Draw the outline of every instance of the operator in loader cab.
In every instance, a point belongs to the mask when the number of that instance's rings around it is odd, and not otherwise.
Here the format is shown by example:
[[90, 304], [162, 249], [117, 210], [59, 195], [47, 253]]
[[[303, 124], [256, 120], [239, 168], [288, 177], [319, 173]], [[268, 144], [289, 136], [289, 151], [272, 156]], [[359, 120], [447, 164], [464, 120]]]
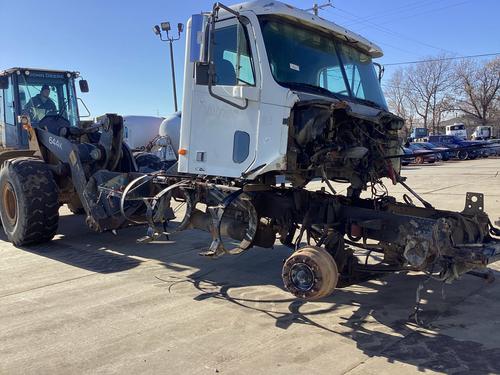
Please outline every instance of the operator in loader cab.
[[52, 99], [49, 97], [50, 93], [50, 88], [47, 84], [43, 85], [39, 94], [29, 100], [25, 107], [23, 112], [28, 113], [33, 121], [38, 121], [42, 119], [47, 114], [51, 112], [57, 112], [56, 106]]

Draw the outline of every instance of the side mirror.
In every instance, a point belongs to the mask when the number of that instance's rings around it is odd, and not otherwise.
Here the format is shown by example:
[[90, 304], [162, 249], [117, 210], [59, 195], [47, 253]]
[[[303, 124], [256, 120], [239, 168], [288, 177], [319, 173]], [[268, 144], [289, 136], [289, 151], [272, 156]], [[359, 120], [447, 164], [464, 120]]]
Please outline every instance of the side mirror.
[[0, 89], [2, 89], [4, 90], [9, 88], [9, 77], [7, 76], [0, 76]]
[[[195, 65], [195, 83], [198, 85], [202, 85], [206, 86], [209, 84], [210, 74], [209, 75], [210, 64], [208, 63], [196, 62]], [[214, 84], [214, 82], [211, 83]]]
[[208, 15], [196, 14], [191, 17], [190, 44], [190, 62], [197, 62], [206, 63], [208, 59], [206, 52], [206, 40], [207, 42], [206, 28], [208, 21]]
[[89, 92], [89, 88], [88, 83], [86, 80], [80, 80], [79, 83], [80, 91], [83, 93], [87, 93]]

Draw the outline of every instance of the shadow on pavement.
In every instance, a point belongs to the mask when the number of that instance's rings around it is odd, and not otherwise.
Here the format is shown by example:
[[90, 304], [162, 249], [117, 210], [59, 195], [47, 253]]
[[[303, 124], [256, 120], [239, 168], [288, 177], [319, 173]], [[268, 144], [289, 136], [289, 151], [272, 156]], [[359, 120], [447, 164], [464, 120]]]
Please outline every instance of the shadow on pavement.
[[[152, 270], [151, 278], [156, 277], [169, 293], [190, 294], [199, 303], [231, 303], [239, 308], [266, 315], [277, 328], [286, 330], [294, 325], [303, 325], [347, 338], [355, 342], [358, 349], [370, 357], [381, 357], [390, 362], [400, 362], [416, 366], [420, 371], [431, 370], [452, 373], [500, 373], [500, 337], [487, 346], [480, 340], [473, 341], [467, 338], [468, 316], [455, 308], [470, 297], [485, 289], [496, 288], [495, 284], [487, 286], [480, 280], [466, 276], [456, 284], [446, 287], [421, 275], [390, 275], [382, 281], [372, 281], [338, 290], [331, 296], [321, 302], [307, 302], [294, 298], [283, 290], [280, 274], [283, 260], [289, 255], [289, 250], [281, 245], [272, 250], [255, 248], [236, 256], [225, 256], [217, 260], [200, 257], [197, 253], [211, 242], [207, 234], [188, 232], [172, 236], [171, 241], [175, 244], [170, 251], [167, 241], [148, 244], [136, 244], [135, 239], [146, 233], [144, 228], [136, 227], [123, 230], [116, 236], [110, 233], [96, 234], [84, 228], [83, 218], [78, 216], [61, 216], [61, 237], [48, 244], [22, 249], [32, 253], [88, 270], [105, 274], [121, 272], [137, 267], [143, 262], [152, 260], [158, 265], [159, 273]], [[413, 324], [409, 316], [414, 310], [416, 288], [425, 280], [424, 310], [418, 316], [425, 322], [425, 327]], [[460, 339], [440, 332], [439, 318], [447, 314], [453, 314], [456, 321]], [[494, 335], [498, 329], [498, 320], [490, 319], [498, 314], [485, 311], [486, 331]], [[449, 295], [443, 299], [441, 293], [443, 286]]]

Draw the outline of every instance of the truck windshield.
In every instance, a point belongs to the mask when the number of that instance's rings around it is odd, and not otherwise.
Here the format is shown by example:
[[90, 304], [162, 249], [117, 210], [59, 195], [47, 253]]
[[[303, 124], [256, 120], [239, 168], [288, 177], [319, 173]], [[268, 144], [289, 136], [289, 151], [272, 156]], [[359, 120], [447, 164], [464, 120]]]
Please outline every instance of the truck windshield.
[[384, 98], [371, 57], [352, 46], [341, 41], [330, 34], [281, 17], [271, 16], [261, 16], [259, 18], [272, 73], [276, 81], [283, 86], [300, 89], [301, 85], [304, 89], [318, 87], [323, 92], [329, 92], [336, 96], [340, 95], [372, 102], [387, 110], [387, 105]]
[[47, 116], [54, 116], [59, 115], [68, 120], [71, 126], [78, 126], [77, 100], [72, 77], [67, 77], [65, 73], [42, 72], [30, 71], [28, 76], [26, 73], [21, 73], [18, 78], [19, 100], [20, 106], [22, 113], [30, 116], [32, 123], [36, 125], [40, 121]]

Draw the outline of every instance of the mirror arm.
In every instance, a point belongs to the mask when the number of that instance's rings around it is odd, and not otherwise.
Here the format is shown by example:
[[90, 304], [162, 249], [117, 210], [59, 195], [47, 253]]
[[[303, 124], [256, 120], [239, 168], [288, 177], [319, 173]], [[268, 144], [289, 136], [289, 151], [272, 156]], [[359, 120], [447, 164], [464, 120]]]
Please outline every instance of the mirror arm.
[[385, 67], [379, 63], [375, 62], [373, 64], [378, 67], [379, 72], [378, 73], [378, 79], [380, 83], [382, 79], [385, 72]]
[[240, 105], [229, 100], [217, 94], [213, 90], [213, 83], [215, 79], [215, 67], [213, 61], [214, 40], [215, 34], [215, 24], [219, 9], [222, 8], [237, 16], [239, 21], [239, 13], [234, 11], [220, 3], [215, 3], [214, 6], [213, 11], [210, 18], [209, 33], [208, 64], [209, 64], [208, 73], [208, 90], [210, 95], [215, 98], [240, 110], [245, 110], [248, 106], [248, 99], [245, 98], [245, 105]]
[[240, 17], [240, 13], [223, 4], [219, 2], [218, 2], [214, 4], [213, 9], [213, 14], [219, 13], [217, 12], [221, 9], [222, 9], [232, 14], [239, 19]]

